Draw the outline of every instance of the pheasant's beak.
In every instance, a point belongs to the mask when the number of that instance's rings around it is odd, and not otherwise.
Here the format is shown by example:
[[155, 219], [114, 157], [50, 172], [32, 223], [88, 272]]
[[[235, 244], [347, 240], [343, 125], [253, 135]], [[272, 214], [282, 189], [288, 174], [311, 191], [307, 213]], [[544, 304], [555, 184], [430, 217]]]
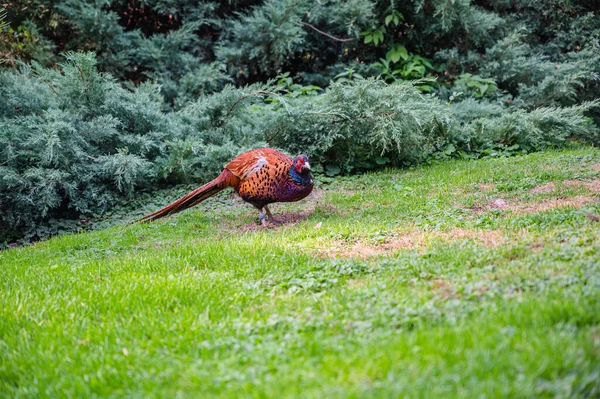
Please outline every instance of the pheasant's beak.
[[302, 167], [303, 170], [306, 169], [310, 171], [311, 170], [311, 166], [310, 166], [309, 162], [305, 162]]

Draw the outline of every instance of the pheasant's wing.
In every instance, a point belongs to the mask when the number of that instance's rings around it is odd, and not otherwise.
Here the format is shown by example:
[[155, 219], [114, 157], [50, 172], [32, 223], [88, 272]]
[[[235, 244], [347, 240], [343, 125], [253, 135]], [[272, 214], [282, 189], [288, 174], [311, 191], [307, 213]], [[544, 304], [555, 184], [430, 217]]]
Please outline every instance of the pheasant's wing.
[[276, 166], [285, 163], [291, 165], [293, 161], [290, 157], [276, 150], [268, 148], [259, 148], [261, 149], [252, 150], [244, 153], [235, 158], [224, 167], [243, 181], [247, 180], [259, 171], [266, 165]]

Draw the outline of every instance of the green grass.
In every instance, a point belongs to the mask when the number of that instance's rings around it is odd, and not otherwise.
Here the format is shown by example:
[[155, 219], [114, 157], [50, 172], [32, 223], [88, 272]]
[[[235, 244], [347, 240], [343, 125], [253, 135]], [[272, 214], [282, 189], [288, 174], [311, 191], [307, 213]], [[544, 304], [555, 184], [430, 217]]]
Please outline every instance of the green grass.
[[[600, 397], [600, 224], [587, 215], [600, 213], [597, 194], [591, 186], [562, 184], [568, 179], [589, 182], [600, 179], [598, 150], [582, 149], [476, 161], [451, 161], [411, 170], [392, 170], [351, 178], [340, 178], [320, 188], [318, 197], [297, 204], [275, 205], [274, 212], [313, 211], [304, 221], [275, 229], [248, 231], [240, 227], [257, 221], [255, 211], [219, 198], [166, 221], [59, 237], [27, 247], [0, 252], [0, 396], [17, 397], [159, 396], [280, 397]], [[533, 194], [530, 189], [553, 181], [557, 189]], [[495, 209], [489, 204], [503, 198], [507, 209]]]

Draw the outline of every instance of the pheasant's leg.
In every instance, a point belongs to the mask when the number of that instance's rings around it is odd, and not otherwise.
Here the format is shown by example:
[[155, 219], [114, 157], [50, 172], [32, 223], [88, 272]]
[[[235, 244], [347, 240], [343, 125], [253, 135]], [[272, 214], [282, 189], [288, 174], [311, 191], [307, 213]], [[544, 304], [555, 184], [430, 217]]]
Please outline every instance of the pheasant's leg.
[[268, 227], [268, 226], [265, 220], [265, 216], [261, 208], [258, 208], [259, 212], [259, 219], [261, 223], [264, 227]]
[[274, 224], [278, 224], [279, 222], [275, 220], [275, 219], [270, 211], [270, 210], [266, 204], [264, 207], [264, 208], [266, 212], [266, 215], [269, 221], [270, 222]]

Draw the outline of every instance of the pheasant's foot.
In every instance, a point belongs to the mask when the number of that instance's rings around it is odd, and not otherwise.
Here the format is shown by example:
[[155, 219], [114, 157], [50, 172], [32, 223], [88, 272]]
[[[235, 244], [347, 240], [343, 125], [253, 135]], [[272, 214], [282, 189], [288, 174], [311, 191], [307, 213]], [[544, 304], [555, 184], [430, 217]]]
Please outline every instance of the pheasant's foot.
[[268, 218], [268, 222], [274, 225], [280, 225], [284, 222], [276, 220], [272, 215]]
[[265, 212], [267, 215], [267, 219], [268, 221], [276, 226], [279, 226], [282, 222], [279, 221], [274, 218], [272, 213], [271, 212], [271, 211], [267, 205], [265, 205]]
[[278, 221], [275, 219], [267, 206], [265, 206], [264, 209], [264, 214], [262, 209], [259, 209], [259, 219], [261, 223], [264, 227], [275, 226], [282, 224], [282, 222]]

